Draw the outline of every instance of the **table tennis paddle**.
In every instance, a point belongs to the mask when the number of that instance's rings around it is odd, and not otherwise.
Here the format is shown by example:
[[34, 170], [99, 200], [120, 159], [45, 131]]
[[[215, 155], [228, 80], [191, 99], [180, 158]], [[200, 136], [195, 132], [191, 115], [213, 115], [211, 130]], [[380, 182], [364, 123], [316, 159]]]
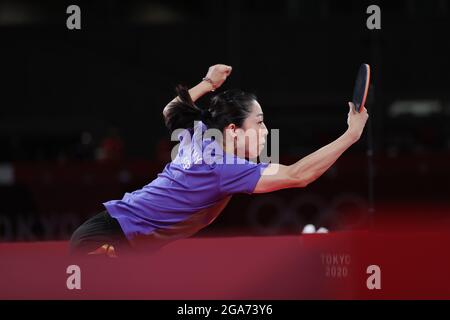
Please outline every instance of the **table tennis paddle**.
[[357, 75], [354, 88], [353, 95], [353, 99], [352, 101], [354, 104], [357, 112], [361, 112], [361, 111], [365, 105], [366, 100], [370, 83], [370, 66], [367, 64], [362, 64], [359, 69]]

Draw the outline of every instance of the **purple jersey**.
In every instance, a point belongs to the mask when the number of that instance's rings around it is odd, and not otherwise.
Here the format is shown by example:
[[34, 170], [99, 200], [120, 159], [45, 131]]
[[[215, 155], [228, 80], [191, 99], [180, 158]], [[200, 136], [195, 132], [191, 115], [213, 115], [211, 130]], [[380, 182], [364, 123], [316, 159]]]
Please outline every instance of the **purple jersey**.
[[179, 136], [180, 142], [177, 155], [152, 182], [142, 188], [131, 193], [126, 193], [122, 199], [105, 202], [104, 205], [112, 217], [117, 219], [130, 243], [140, 240], [152, 239], [168, 241], [189, 236], [208, 225], [217, 217], [227, 204], [233, 194], [238, 193], [252, 193], [263, 171], [269, 165], [265, 163], [255, 163], [224, 152], [220, 145], [213, 138], [207, 139], [202, 137], [206, 128], [204, 124], [200, 122], [201, 130], [185, 130]]

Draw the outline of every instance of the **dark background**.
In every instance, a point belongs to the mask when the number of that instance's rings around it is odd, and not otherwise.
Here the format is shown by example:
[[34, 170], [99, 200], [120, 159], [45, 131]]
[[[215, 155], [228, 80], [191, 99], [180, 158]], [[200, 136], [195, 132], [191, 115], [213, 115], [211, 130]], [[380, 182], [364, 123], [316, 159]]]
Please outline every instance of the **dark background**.
[[[267, 127], [280, 129], [280, 151], [283, 164], [290, 164], [338, 137], [346, 128], [346, 120], [355, 74], [361, 62], [372, 65], [373, 80], [368, 103], [373, 141], [374, 199], [375, 212], [369, 213], [368, 129], [358, 144], [351, 147], [329, 172], [307, 188], [254, 196], [238, 195], [218, 219], [200, 234], [255, 234], [298, 233], [304, 224], [310, 222], [336, 230], [364, 228], [380, 221], [382, 216], [417, 216], [436, 221], [450, 219], [450, 159], [449, 44], [450, 2], [445, 0], [363, 1], [299, 0], [265, 1], [210, 0], [198, 1], [113, 1], [37, 2], [36, 1], [0, 1], [0, 239], [6, 241], [52, 239], [66, 239], [80, 222], [102, 209], [101, 203], [148, 184], [170, 159], [170, 137], [163, 124], [162, 109], [173, 97], [175, 84], [181, 83], [192, 86], [200, 81], [211, 64], [222, 63], [233, 65], [233, 73], [221, 89], [238, 88], [256, 93], [263, 108]], [[381, 9], [381, 31], [366, 28], [367, 6], [377, 4]], [[81, 30], [68, 30], [66, 9], [72, 3], [81, 7]], [[207, 96], [200, 103], [208, 104]]]

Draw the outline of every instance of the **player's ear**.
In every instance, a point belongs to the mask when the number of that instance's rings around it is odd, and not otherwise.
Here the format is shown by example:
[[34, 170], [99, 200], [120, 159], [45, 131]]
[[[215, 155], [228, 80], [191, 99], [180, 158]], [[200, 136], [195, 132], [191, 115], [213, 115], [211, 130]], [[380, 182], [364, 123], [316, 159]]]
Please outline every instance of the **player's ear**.
[[237, 133], [236, 132], [236, 128], [237, 128], [235, 124], [233, 123], [229, 124], [229, 125], [225, 127], [225, 131], [229, 133], [233, 138], [236, 137]]

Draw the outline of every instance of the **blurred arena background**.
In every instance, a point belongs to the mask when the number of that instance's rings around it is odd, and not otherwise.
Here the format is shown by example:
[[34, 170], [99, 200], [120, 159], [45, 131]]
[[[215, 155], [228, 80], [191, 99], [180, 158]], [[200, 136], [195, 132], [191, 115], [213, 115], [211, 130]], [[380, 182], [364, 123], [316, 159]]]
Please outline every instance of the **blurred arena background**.
[[[173, 97], [175, 84], [195, 85], [213, 63], [225, 63], [233, 66], [233, 74], [221, 90], [236, 87], [256, 93], [265, 113], [268, 128], [280, 129], [281, 163], [289, 164], [337, 138], [344, 130], [356, 72], [361, 62], [372, 64], [373, 80], [368, 106], [373, 132], [375, 213], [368, 214], [368, 181], [367, 134], [340, 159], [328, 173], [307, 188], [254, 196], [237, 195], [217, 220], [197, 235], [258, 235], [299, 233], [305, 223], [313, 223], [334, 230], [350, 230], [382, 225], [385, 217], [398, 218], [402, 227], [413, 217], [440, 224], [450, 223], [450, 101], [449, 97], [450, 71], [450, 2], [443, 0], [353, 1], [309, 0], [251, 1], [224, 0], [180, 1], [78, 1], [73, 3], [0, 0], [0, 146], [0, 241], [63, 240], [83, 221], [100, 210], [104, 201], [121, 198], [123, 194], [149, 183], [170, 159], [171, 141], [163, 123], [161, 110]], [[378, 3], [382, 14], [382, 30], [367, 30], [366, 7]], [[66, 7], [71, 4], [80, 5], [82, 30], [66, 29]]]

